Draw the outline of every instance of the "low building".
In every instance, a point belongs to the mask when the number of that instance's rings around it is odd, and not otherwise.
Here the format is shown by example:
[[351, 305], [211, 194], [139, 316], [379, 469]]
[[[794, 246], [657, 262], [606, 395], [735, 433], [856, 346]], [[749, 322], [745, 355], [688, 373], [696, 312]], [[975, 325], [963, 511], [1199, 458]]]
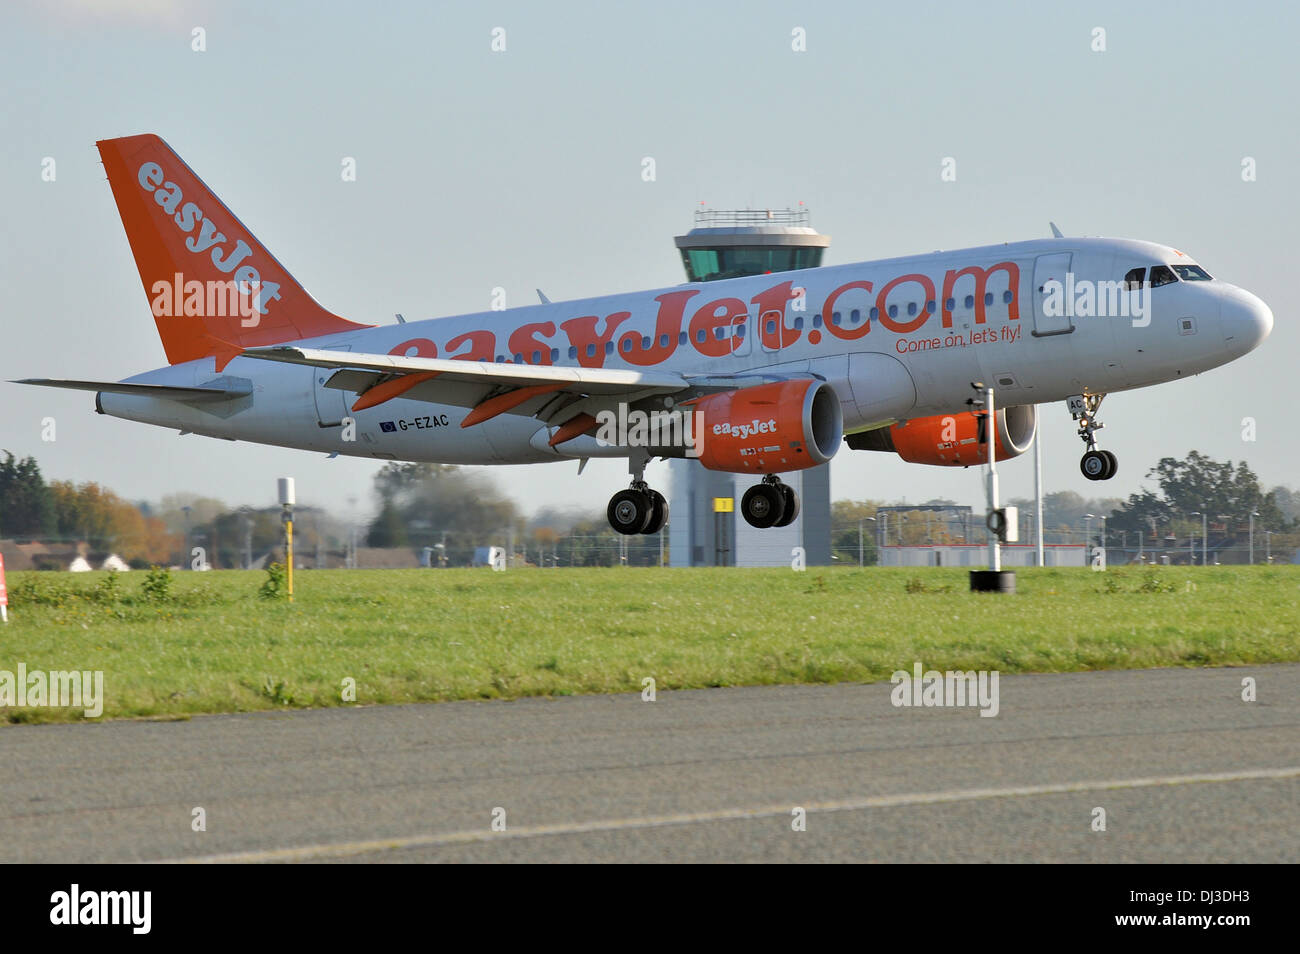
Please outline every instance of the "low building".
[[[945, 566], [978, 568], [988, 565], [988, 545], [932, 545], [883, 546], [879, 548], [879, 566], [922, 567]], [[1049, 567], [1058, 566], [1084, 567], [1088, 564], [1085, 544], [1054, 544], [1044, 546], [1044, 565]], [[1032, 567], [1037, 565], [1036, 545], [1032, 544], [1006, 544], [1001, 547], [1001, 560], [1004, 567]]]

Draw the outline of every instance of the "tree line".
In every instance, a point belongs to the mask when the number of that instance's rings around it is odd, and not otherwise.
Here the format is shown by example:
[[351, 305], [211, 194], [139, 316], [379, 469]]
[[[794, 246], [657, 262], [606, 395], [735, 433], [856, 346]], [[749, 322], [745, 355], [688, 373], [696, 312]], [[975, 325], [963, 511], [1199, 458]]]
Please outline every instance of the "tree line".
[[45, 481], [34, 457], [18, 459], [7, 450], [0, 464], [0, 537], [49, 542], [87, 542], [92, 550], [116, 553], [125, 560], [143, 564], [168, 562], [180, 545], [163, 521], [94, 482]]
[[[603, 508], [541, 509], [530, 518], [482, 472], [441, 464], [389, 463], [374, 476], [375, 515], [356, 540], [359, 545], [420, 551], [430, 547], [436, 564], [468, 566], [478, 546], [513, 546], [518, 560], [541, 566], [656, 565], [667, 546], [657, 537], [623, 537], [608, 527]], [[0, 538], [87, 543], [93, 552], [113, 552], [135, 565], [191, 563], [196, 546], [204, 563], [221, 568], [244, 566], [279, 547], [283, 536], [278, 507], [231, 508], [218, 500], [187, 494], [169, 495], [156, 504], [128, 502], [95, 482], [45, 481], [34, 457], [18, 459], [7, 450], [0, 462]], [[1280, 485], [1266, 491], [1246, 462], [1220, 462], [1193, 450], [1185, 459], [1162, 458], [1146, 475], [1154, 484], [1126, 498], [1085, 498], [1072, 491], [1051, 492], [1044, 497], [1044, 527], [1048, 542], [1082, 542], [1078, 532], [1089, 514], [1094, 541], [1104, 532], [1106, 545], [1153, 548], [1199, 536], [1204, 512], [1212, 550], [1243, 546], [1252, 513], [1256, 532], [1273, 531], [1278, 549], [1300, 545], [1300, 492]], [[982, 508], [975, 508], [967, 522], [939, 509], [889, 513], [883, 502], [840, 499], [832, 503], [832, 551], [838, 564], [877, 563], [877, 544], [984, 543]], [[353, 539], [348, 523], [320, 509], [299, 507], [294, 533], [300, 554], [341, 553]], [[1030, 516], [1032, 499], [1008, 500]], [[953, 502], [934, 499], [921, 506], [940, 508]], [[1026, 516], [1021, 525], [1028, 534], [1033, 518]]]

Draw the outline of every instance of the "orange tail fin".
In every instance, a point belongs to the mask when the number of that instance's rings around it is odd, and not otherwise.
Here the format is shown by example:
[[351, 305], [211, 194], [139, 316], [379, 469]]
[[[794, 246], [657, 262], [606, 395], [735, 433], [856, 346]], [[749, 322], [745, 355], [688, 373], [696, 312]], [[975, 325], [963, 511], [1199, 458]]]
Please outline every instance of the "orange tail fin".
[[319, 336], [363, 327], [323, 309], [160, 137], [150, 134], [100, 141], [97, 145], [170, 364], [211, 356], [215, 357], [218, 371], [242, 349]]

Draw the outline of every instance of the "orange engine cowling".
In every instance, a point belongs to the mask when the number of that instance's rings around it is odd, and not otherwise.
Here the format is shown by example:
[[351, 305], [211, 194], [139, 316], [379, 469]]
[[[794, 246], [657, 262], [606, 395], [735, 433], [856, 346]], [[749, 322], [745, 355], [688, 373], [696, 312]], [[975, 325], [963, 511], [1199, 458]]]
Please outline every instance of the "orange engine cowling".
[[[850, 435], [846, 441], [851, 448], [895, 452], [906, 462], [941, 466], [968, 466], [987, 463], [987, 444], [983, 441], [976, 413], [962, 412], [955, 414], [918, 418], [888, 427]], [[1003, 460], [1019, 456], [1031, 447], [1036, 433], [1037, 415], [1035, 405], [1022, 405], [997, 410], [995, 435], [997, 460]]]
[[774, 473], [804, 469], [828, 462], [837, 450], [843, 434], [842, 410], [836, 392], [822, 380], [802, 379], [766, 384], [710, 395], [691, 402], [703, 429], [699, 460], [707, 469], [740, 473]]

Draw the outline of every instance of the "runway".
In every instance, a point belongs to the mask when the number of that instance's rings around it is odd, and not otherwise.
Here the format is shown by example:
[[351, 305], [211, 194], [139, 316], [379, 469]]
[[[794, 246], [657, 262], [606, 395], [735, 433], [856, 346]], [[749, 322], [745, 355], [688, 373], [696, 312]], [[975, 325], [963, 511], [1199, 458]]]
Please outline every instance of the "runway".
[[[1293, 862], [1300, 860], [1300, 664], [1251, 668], [1003, 676], [998, 717], [984, 719], [975, 708], [903, 708], [891, 704], [889, 683], [660, 692], [653, 703], [631, 695], [374, 707], [197, 717], [190, 721], [17, 726], [0, 729], [0, 862], [238, 861], [436, 861]], [[1242, 701], [1242, 679], [1257, 681], [1257, 702]], [[196, 807], [203, 809], [207, 831], [191, 830]], [[1102, 808], [1106, 830], [1093, 830]]]

